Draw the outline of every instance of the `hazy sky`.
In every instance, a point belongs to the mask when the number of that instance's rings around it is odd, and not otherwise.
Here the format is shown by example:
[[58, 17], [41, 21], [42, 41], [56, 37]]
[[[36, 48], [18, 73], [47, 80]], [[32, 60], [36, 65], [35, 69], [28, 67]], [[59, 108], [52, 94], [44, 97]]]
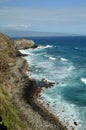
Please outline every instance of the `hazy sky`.
[[3, 29], [8, 30], [6, 29], [17, 30], [21, 30], [19, 31], [26, 30], [36, 31], [47, 32], [55, 32], [64, 33], [81, 34], [85, 34], [86, 36], [86, 0], [0, 0], [0, 27], [1, 31]]

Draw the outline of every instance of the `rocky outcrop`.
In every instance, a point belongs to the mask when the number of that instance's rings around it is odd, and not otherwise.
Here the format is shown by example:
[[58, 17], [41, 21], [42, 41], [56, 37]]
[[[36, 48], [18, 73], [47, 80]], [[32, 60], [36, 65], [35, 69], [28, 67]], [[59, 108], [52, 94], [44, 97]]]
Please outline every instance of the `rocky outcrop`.
[[36, 48], [37, 46], [33, 40], [23, 39], [16, 39], [18, 40], [14, 40], [14, 44], [17, 49], [19, 50], [23, 49]]

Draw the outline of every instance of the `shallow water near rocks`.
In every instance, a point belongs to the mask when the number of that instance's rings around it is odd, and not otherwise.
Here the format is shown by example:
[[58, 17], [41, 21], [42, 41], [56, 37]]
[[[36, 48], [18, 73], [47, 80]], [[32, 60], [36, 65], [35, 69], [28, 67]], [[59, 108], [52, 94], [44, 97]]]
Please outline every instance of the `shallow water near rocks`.
[[59, 82], [59, 84], [54, 86], [54, 87], [46, 89], [43, 89], [41, 95], [38, 100], [39, 101], [41, 105], [42, 104], [52, 113], [56, 116], [59, 117], [60, 121], [70, 130], [73, 128], [76, 130], [86, 130], [86, 37], [39, 37], [35, 38], [31, 38], [39, 45], [39, 47], [35, 49], [23, 50], [20, 52], [28, 54], [28, 56], [24, 58], [27, 60], [30, 65], [32, 72], [31, 76], [37, 80], [45, 79], [56, 82]]

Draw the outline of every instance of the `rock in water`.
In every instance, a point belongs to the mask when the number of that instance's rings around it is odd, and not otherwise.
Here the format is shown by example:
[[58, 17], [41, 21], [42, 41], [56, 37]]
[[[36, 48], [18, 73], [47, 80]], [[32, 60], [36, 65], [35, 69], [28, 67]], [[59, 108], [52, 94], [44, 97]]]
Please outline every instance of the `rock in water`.
[[14, 40], [15, 47], [19, 50], [23, 49], [36, 48], [37, 46], [33, 40], [23, 39], [16, 39], [18, 40]]

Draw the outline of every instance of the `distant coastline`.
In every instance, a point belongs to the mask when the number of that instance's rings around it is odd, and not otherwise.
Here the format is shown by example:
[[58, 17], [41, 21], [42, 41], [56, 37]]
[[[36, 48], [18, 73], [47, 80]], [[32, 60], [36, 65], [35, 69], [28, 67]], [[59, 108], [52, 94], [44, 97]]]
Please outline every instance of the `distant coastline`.
[[27, 37], [53, 37], [51, 36], [55, 37], [58, 36], [56, 37], [61, 37], [74, 36], [86, 36], [86, 35], [74, 34], [70, 33], [66, 33], [52, 32], [45, 32], [31, 31], [25, 31], [11, 30], [4, 30], [0, 31], [10, 36], [11, 37], [22, 37], [20, 38]]

